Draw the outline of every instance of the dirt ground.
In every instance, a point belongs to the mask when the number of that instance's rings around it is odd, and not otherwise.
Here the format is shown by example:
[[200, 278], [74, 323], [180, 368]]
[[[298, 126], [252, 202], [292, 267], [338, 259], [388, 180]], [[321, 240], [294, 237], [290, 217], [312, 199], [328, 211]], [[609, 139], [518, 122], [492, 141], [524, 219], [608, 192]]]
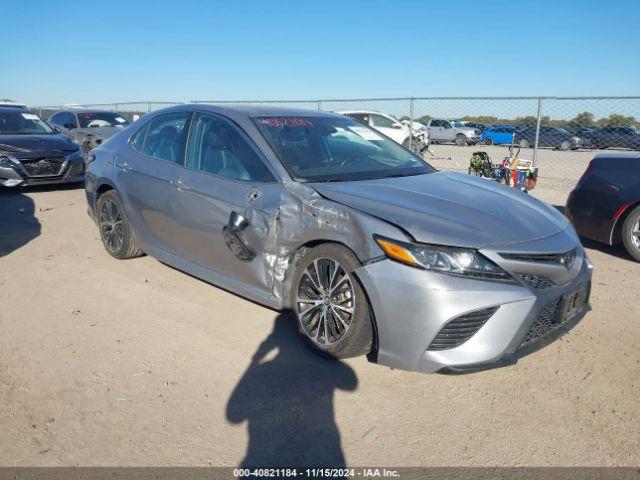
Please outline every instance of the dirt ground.
[[[107, 255], [87, 214], [82, 189], [42, 189], [0, 193], [0, 466], [136, 466], [197, 465], [236, 466], [243, 462], [284, 464], [290, 459], [357, 466], [523, 466], [640, 466], [640, 264], [632, 262], [622, 249], [588, 245], [588, 253], [595, 266], [591, 311], [568, 335], [510, 367], [466, 375], [426, 375], [399, 371], [369, 363], [363, 358], [339, 362], [317, 358], [301, 344], [287, 318], [168, 267], [149, 257], [120, 262]], [[563, 203], [565, 192], [537, 189], [537, 195], [553, 203]]]

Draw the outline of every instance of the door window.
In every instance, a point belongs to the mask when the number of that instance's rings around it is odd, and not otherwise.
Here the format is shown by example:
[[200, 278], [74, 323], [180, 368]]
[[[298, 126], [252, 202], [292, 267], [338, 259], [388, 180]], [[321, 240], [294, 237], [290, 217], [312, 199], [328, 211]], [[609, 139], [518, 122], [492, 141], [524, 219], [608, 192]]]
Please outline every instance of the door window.
[[253, 148], [236, 127], [221, 118], [202, 114], [196, 114], [191, 129], [189, 140], [186, 166], [198, 170], [235, 180], [261, 182], [272, 182], [276, 180]]
[[52, 123], [55, 123], [66, 128], [77, 128], [77, 123], [75, 117], [75, 115], [69, 112], [62, 112], [56, 115], [56, 120]]
[[393, 126], [396, 122], [393, 120], [389, 118], [382, 115], [376, 114], [372, 114], [371, 117], [373, 121], [373, 125], [377, 127], [390, 128], [394, 127]]
[[148, 131], [149, 125], [150, 122], [147, 122], [144, 126], [137, 131], [131, 139], [130, 143], [133, 148], [141, 153], [143, 150], [143, 146], [147, 131]]
[[175, 163], [181, 164], [184, 156], [184, 146], [187, 129], [185, 128], [190, 114], [187, 112], [178, 112], [159, 116], [151, 120], [142, 151], [146, 155]]

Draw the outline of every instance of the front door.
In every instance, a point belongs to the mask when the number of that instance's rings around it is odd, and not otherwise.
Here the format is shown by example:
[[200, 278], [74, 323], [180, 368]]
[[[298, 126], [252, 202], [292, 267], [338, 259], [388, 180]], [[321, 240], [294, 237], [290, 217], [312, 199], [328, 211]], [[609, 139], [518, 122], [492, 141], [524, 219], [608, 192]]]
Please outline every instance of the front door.
[[[262, 255], [267, 236], [274, 234], [274, 226], [282, 188], [266, 165], [254, 145], [238, 127], [227, 119], [211, 114], [195, 113], [188, 142], [185, 166], [177, 169], [172, 196], [172, 216], [176, 221], [172, 247], [180, 257], [256, 288], [264, 290], [271, 287]], [[253, 259], [240, 258], [226, 245], [224, 232], [234, 211], [249, 220], [240, 237], [246, 247], [256, 255]]]

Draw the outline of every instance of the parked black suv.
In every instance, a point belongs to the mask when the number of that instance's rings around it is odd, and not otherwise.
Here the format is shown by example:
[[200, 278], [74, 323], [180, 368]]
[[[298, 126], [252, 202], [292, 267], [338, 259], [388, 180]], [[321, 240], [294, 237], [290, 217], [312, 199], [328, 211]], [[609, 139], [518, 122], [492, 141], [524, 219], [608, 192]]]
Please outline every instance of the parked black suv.
[[68, 137], [55, 130], [34, 113], [19, 107], [11, 108], [4, 106], [0, 111], [0, 186], [10, 187], [24, 185], [82, 182], [84, 180], [85, 164], [78, 144], [73, 141]]

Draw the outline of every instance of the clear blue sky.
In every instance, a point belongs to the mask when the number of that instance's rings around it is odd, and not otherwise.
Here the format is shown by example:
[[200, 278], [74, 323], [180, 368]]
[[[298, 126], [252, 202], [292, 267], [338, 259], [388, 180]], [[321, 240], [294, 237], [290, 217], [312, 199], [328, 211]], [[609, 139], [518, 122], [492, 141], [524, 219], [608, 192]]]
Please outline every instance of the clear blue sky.
[[540, 0], [536, 1], [450, 0], [430, 1], [240, 1], [113, 1], [0, 0], [0, 98], [8, 97], [34, 105], [145, 100], [335, 98], [396, 96], [499, 95], [640, 95], [640, 69], [639, 0], [585, 1]]

